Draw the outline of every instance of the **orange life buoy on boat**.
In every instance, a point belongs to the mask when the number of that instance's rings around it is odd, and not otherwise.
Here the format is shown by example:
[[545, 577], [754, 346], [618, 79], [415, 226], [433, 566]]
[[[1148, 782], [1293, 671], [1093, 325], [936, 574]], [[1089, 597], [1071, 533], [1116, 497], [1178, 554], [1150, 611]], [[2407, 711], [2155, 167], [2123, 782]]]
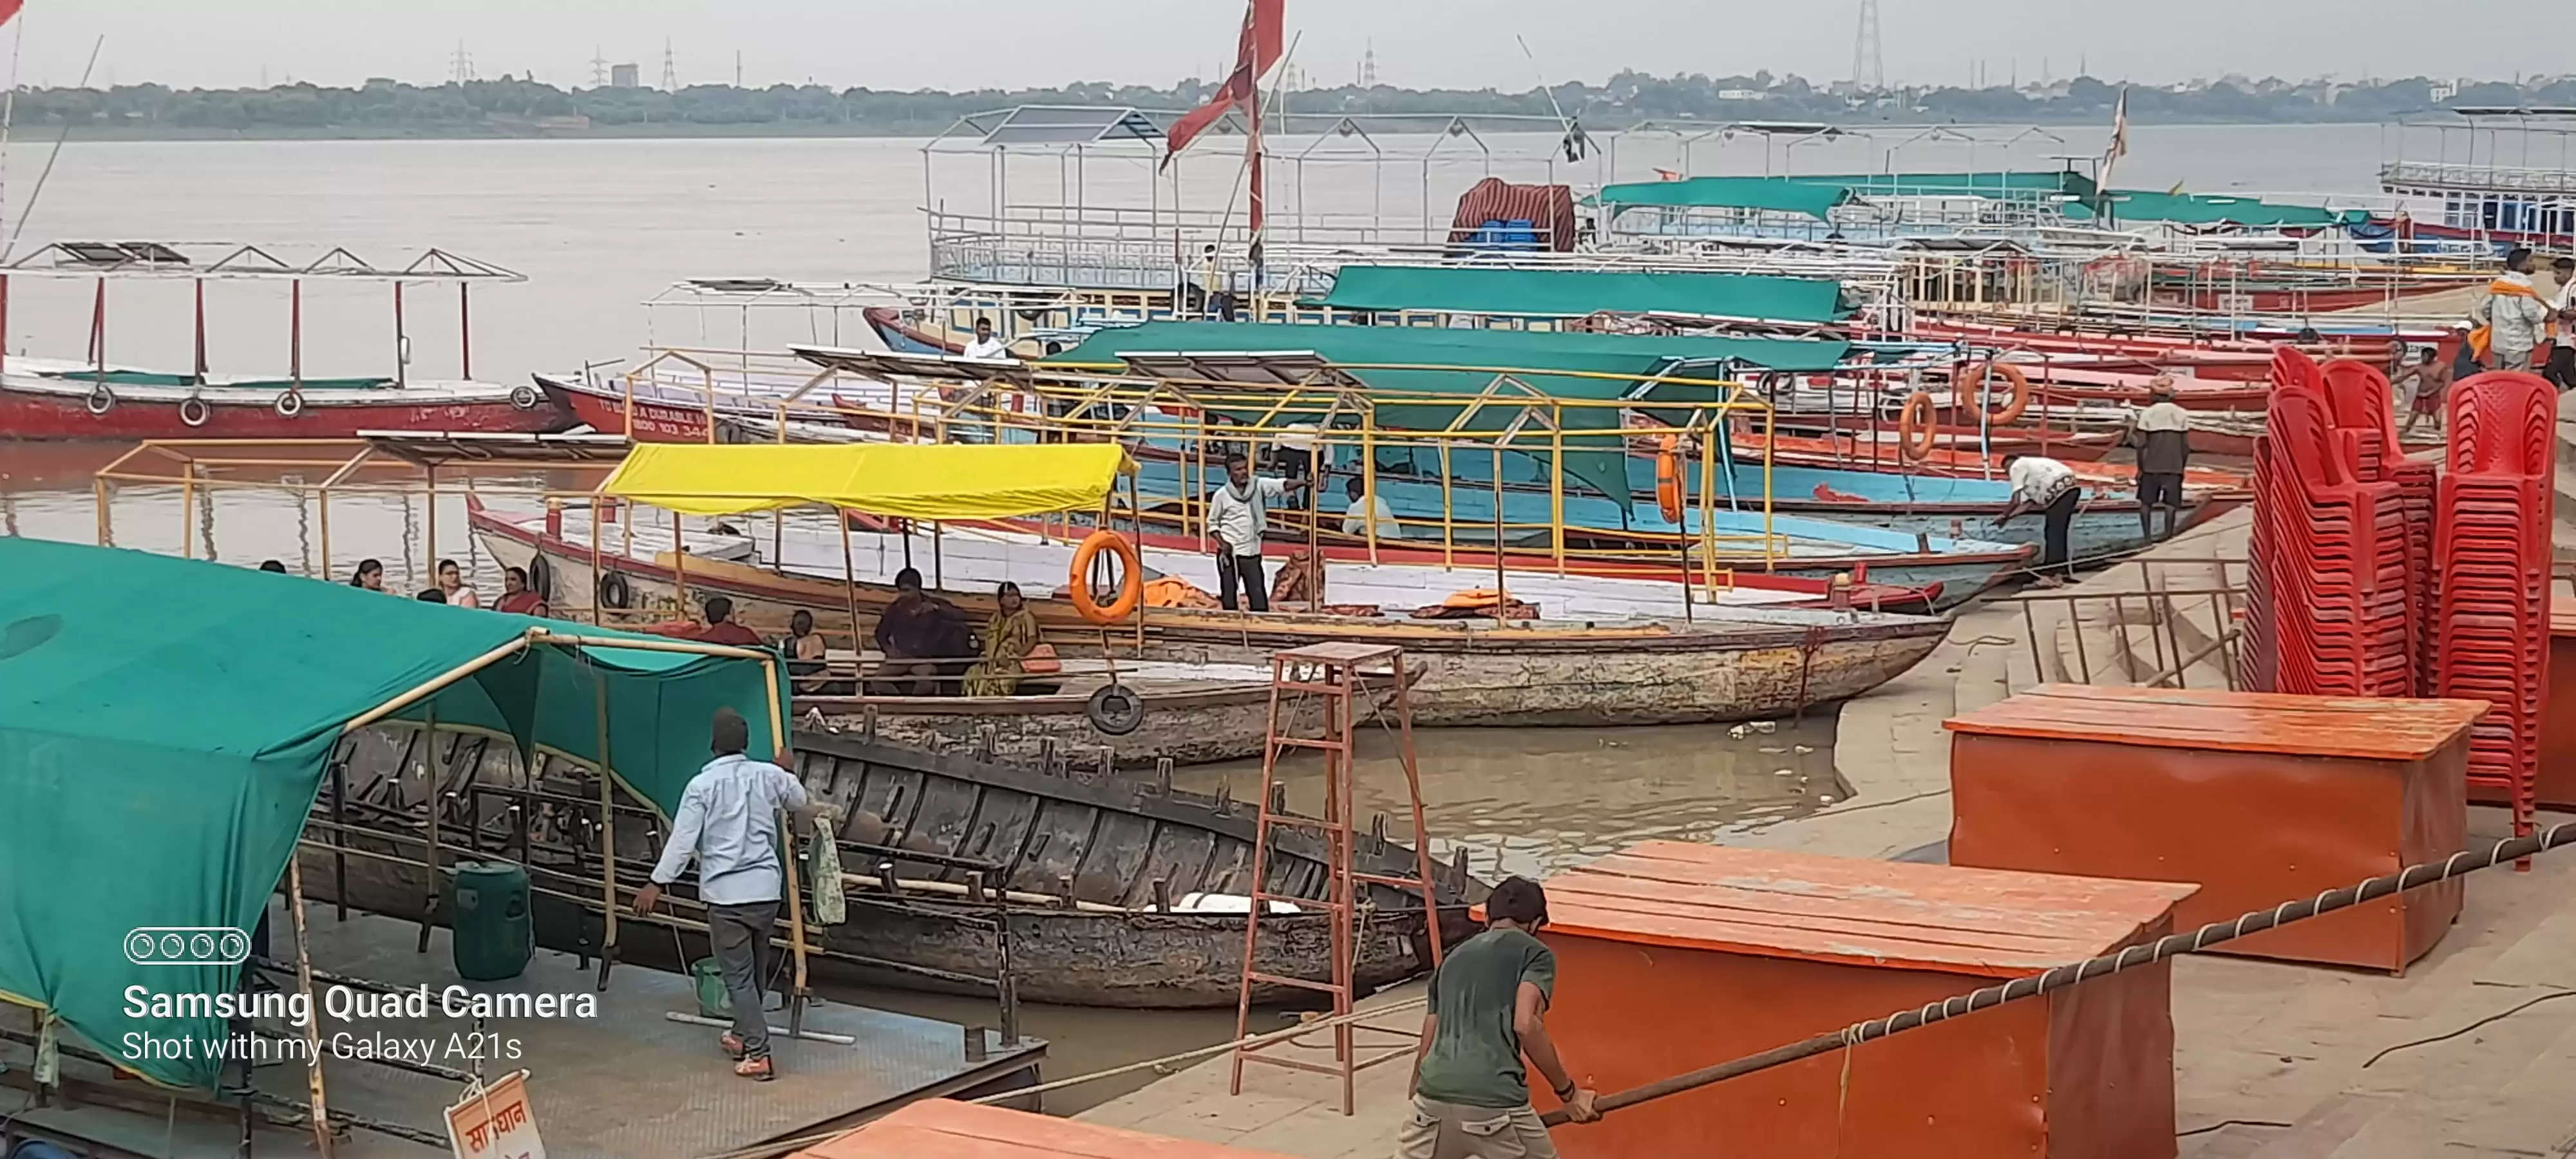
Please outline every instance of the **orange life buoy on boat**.
[[[1080, 544], [1072, 560], [1069, 579], [1070, 597], [1079, 613], [1093, 624], [1107, 625], [1122, 619], [1135, 611], [1143, 595], [1142, 565], [1138, 549], [1124, 537], [1104, 528], [1093, 533]], [[1104, 549], [1115, 554], [1125, 566], [1117, 598], [1104, 607], [1097, 602], [1087, 575], [1091, 564]]]
[[1656, 499], [1660, 513], [1669, 522], [1677, 526], [1682, 523], [1685, 512], [1678, 436], [1669, 434], [1662, 437], [1656, 459]]
[[2031, 385], [2025, 373], [2015, 365], [1996, 361], [1989, 361], [1976, 370], [1977, 394], [1982, 405], [1983, 387], [1992, 376], [1999, 375], [2005, 379], [2011, 391], [2005, 407], [1989, 415], [1989, 423], [1996, 425], [2009, 424], [2019, 419], [2026, 411], [2030, 401]]
[[1900, 412], [1899, 427], [1899, 451], [1906, 460], [1919, 462], [1928, 457], [1937, 443], [1938, 434], [1934, 410], [1934, 400], [1928, 392], [1916, 391], [1906, 399]]

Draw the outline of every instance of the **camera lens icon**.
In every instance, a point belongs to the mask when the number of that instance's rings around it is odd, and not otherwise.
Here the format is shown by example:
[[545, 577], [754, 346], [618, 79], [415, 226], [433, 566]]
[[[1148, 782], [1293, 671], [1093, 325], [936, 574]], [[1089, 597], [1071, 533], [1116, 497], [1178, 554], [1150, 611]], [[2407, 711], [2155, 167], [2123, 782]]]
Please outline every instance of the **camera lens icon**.
[[219, 966], [239, 964], [248, 957], [249, 940], [245, 932], [233, 927], [142, 927], [131, 930], [122, 945], [129, 962], [138, 965], [163, 966]]

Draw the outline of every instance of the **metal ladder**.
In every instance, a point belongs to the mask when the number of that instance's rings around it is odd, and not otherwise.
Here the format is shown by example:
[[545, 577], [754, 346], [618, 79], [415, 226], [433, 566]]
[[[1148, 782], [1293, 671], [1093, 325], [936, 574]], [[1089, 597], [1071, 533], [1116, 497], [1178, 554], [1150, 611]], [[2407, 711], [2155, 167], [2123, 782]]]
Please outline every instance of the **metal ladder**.
[[[1402, 647], [1333, 641], [1275, 652], [1253, 858], [1230, 1093], [1240, 1095], [1247, 1060], [1340, 1077], [1342, 1114], [1353, 1114], [1356, 1071], [1413, 1053], [1419, 1041], [1416, 1033], [1353, 1024], [1354, 974], [1364, 908], [1358, 896], [1365, 883], [1419, 892], [1426, 915], [1432, 966], [1438, 968], [1443, 947], [1412, 732], [1408, 674]], [[1355, 751], [1359, 719], [1372, 684], [1389, 690], [1389, 702], [1372, 713], [1380, 721], [1391, 708], [1410, 802], [1415, 869], [1413, 877], [1390, 877], [1354, 871]], [[1334, 1063], [1328, 1065], [1258, 1053], [1278, 1041], [1244, 1047], [1256, 985], [1307, 989], [1331, 995]], [[1272, 901], [1323, 910], [1331, 919], [1331, 978], [1325, 981], [1276, 975], [1258, 969], [1262, 916]], [[1273, 826], [1312, 829], [1321, 836], [1328, 873], [1324, 900], [1267, 892]], [[1323, 808], [1316, 819], [1287, 813], [1277, 774], [1281, 754], [1302, 749], [1321, 751], [1326, 761]], [[1366, 1058], [1359, 1057], [1354, 1032], [1363, 1030], [1402, 1038], [1405, 1044]], [[1321, 736], [1296, 735], [1308, 703], [1322, 707]]]

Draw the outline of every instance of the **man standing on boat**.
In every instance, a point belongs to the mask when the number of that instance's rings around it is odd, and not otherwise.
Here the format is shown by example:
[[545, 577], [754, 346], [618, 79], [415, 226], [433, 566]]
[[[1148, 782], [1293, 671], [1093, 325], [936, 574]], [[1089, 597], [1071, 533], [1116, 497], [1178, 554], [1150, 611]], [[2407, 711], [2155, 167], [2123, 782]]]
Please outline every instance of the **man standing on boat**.
[[2005, 461], [2011, 486], [2010, 503], [1992, 522], [1998, 527], [2031, 510], [2042, 511], [2044, 522], [2042, 552], [2034, 570], [2040, 587], [2060, 587], [2072, 574], [2071, 551], [2071, 525], [2080, 503], [2081, 494], [2073, 470], [2059, 460], [2035, 455], [2007, 455]]
[[2164, 537], [2172, 538], [2183, 506], [2183, 481], [2189, 457], [2189, 414], [2175, 401], [2176, 387], [2171, 376], [2159, 374], [2149, 384], [2150, 405], [2135, 414], [2130, 421], [2128, 442], [2136, 449], [2137, 491], [2142, 537], [2152, 540], [2151, 514], [2159, 505], [2165, 509]]
[[774, 1078], [763, 994], [773, 930], [780, 912], [783, 882], [777, 818], [781, 810], [805, 811], [810, 803], [802, 782], [775, 764], [747, 759], [748, 725], [732, 708], [719, 708], [713, 716], [711, 746], [715, 755], [688, 784], [650, 883], [636, 894], [632, 908], [639, 917], [653, 913], [665, 886], [676, 880], [693, 856], [699, 862], [700, 898], [706, 905], [709, 936], [728, 994], [735, 1026], [718, 1040], [738, 1075], [763, 1082]]
[[1547, 1082], [1576, 1124], [1598, 1120], [1594, 1092], [1576, 1085], [1543, 1026], [1557, 976], [1554, 953], [1533, 935], [1547, 920], [1545, 893], [1537, 883], [1515, 876], [1498, 884], [1486, 902], [1488, 929], [1451, 949], [1429, 982], [1428, 1003], [1410, 1086], [1412, 1110], [1398, 1137], [1397, 1159], [1554, 1159], [1558, 1152], [1531, 1104], [1523, 1058]]
[[1289, 494], [1305, 491], [1311, 480], [1285, 481], [1277, 477], [1254, 477], [1248, 456], [1237, 452], [1226, 459], [1228, 481], [1209, 497], [1207, 521], [1215, 534], [1220, 606], [1227, 610], [1239, 610], [1238, 585], [1243, 587], [1252, 612], [1268, 612], [1269, 597], [1261, 553], [1269, 503], [1287, 504]]
[[2505, 272], [2489, 284], [2490, 295], [2484, 307], [2486, 326], [2486, 369], [2530, 372], [2533, 356], [2542, 339], [2551, 310], [2532, 281], [2533, 253], [2527, 248], [2516, 247], [2505, 257]]
[[978, 316], [975, 323], [974, 339], [968, 343], [963, 352], [964, 358], [990, 361], [1007, 360], [1011, 358], [1008, 342], [998, 337], [991, 318]]

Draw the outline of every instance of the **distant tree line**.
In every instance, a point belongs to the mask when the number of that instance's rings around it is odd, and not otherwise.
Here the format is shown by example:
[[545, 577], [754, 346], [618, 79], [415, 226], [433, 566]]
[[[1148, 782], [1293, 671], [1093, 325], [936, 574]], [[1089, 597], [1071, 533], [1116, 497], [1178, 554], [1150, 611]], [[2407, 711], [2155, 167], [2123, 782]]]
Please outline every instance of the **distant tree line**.
[[[379, 77], [353, 89], [299, 83], [259, 89], [175, 89], [158, 84], [24, 90], [17, 95], [13, 117], [21, 127], [68, 126], [75, 135], [164, 136], [466, 136], [585, 132], [605, 134], [762, 133], [925, 135], [945, 129], [965, 114], [1025, 104], [1108, 105], [1173, 110], [1191, 107], [1208, 97], [1211, 86], [1195, 79], [1164, 88], [1086, 83], [1051, 89], [900, 92], [781, 84], [759, 89], [703, 84], [676, 90], [605, 87], [571, 89], [507, 77], [421, 87]], [[1959, 121], [2102, 121], [2124, 89], [2093, 78], [2018, 87], [1937, 87], [1866, 93], [1817, 86], [1796, 76], [1658, 77], [1625, 71], [1598, 85], [1579, 82], [1519, 92], [1346, 87], [1298, 91], [1289, 97], [1296, 114], [1375, 113], [1567, 114], [1602, 130], [1650, 120]], [[2461, 105], [2576, 105], [2576, 78], [2454, 86], [2419, 77], [2354, 85], [2233, 77], [2208, 85], [2128, 88], [2132, 119], [2151, 122], [2278, 122], [2367, 121]]]

